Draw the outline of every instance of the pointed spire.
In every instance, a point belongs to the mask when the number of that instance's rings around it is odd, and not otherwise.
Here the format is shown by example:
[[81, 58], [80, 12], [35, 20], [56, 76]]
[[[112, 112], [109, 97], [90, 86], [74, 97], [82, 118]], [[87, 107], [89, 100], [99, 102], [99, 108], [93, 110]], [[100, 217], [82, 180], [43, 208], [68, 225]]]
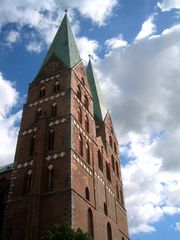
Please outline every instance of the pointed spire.
[[50, 47], [46, 56], [43, 62], [42, 67], [48, 61], [50, 57], [54, 54], [69, 68], [72, 68], [81, 61], [77, 47], [71, 28], [67, 15], [67, 9], [65, 12], [65, 15], [59, 28]]
[[[89, 58], [89, 62], [87, 68], [87, 76], [89, 84], [94, 101], [94, 113], [100, 120], [104, 121], [106, 115], [108, 111], [107, 107], [106, 106], [102, 92], [99, 84], [97, 79], [90, 59]], [[89, 57], [90, 58], [90, 54]]]

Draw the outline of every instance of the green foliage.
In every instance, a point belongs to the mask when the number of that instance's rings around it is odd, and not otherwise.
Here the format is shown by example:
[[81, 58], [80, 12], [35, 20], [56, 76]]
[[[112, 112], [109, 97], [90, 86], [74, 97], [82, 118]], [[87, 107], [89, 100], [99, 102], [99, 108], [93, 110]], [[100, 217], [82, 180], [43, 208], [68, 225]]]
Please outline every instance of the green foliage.
[[79, 227], [77, 230], [72, 229], [71, 226], [65, 223], [61, 225], [58, 224], [54, 225], [51, 231], [46, 232], [45, 236], [41, 239], [44, 240], [92, 240], [88, 233], [84, 233]]

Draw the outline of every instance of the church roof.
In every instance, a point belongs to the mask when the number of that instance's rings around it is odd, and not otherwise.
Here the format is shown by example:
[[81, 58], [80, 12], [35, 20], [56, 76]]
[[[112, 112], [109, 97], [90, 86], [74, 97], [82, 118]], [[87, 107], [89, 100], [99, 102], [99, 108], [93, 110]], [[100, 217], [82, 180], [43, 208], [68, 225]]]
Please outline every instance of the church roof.
[[12, 164], [8, 164], [1, 166], [0, 167], [0, 173], [6, 172], [12, 170], [13, 168], [13, 162]]
[[94, 101], [94, 113], [100, 120], [104, 121], [106, 115], [108, 111], [107, 107], [106, 106], [102, 92], [99, 84], [97, 79], [92, 65], [91, 61], [90, 59], [87, 68], [87, 76], [90, 88]]
[[59, 28], [48, 51], [48, 52], [43, 62], [42, 67], [43, 67], [48, 60], [49, 60], [52, 55], [56, 55], [68, 68], [72, 68], [81, 61], [77, 47], [71, 28], [67, 15], [66, 13]]

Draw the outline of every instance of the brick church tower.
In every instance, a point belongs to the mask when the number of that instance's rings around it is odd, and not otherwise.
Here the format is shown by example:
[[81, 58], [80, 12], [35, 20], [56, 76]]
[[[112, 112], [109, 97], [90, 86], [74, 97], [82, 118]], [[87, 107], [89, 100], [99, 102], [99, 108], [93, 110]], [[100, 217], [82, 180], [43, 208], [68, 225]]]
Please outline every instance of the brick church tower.
[[4, 216], [4, 225], [2, 233], [2, 240], [39, 240], [44, 233], [57, 223], [68, 222], [74, 228], [80, 227], [84, 232], [89, 232], [94, 240], [125, 240], [129, 239], [128, 233], [127, 218], [124, 202], [122, 181], [119, 160], [118, 144], [110, 115], [105, 105], [102, 94], [90, 60], [86, 71], [80, 58], [68, 19], [66, 14], [36, 77], [29, 86], [27, 101], [24, 106], [22, 119], [19, 133], [14, 165], [11, 178], [7, 204]]

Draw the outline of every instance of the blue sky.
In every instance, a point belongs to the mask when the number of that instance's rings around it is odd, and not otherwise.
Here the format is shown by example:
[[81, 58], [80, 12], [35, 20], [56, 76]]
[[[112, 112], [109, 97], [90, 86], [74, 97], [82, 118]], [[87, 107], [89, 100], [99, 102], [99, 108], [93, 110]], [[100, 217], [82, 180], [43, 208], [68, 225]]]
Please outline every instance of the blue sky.
[[[23, 1], [17, 0], [2, 0], [0, 12], [0, 127], [1, 134], [0, 143], [0, 165], [13, 161], [19, 123], [23, 105], [25, 101], [28, 85], [36, 75], [48, 48], [64, 15], [64, 9], [68, 8], [68, 14], [81, 56], [86, 66], [88, 59], [88, 54], [91, 54], [98, 77], [108, 106], [112, 115], [120, 145], [123, 178], [129, 222], [129, 226], [132, 240], [152, 240], [167, 239], [180, 240], [180, 154], [179, 150], [180, 140], [180, 66], [180, 0], [81, 0], [47, 0], [43, 1], [27, 0]], [[8, 151], [10, 146], [13, 151]]]

